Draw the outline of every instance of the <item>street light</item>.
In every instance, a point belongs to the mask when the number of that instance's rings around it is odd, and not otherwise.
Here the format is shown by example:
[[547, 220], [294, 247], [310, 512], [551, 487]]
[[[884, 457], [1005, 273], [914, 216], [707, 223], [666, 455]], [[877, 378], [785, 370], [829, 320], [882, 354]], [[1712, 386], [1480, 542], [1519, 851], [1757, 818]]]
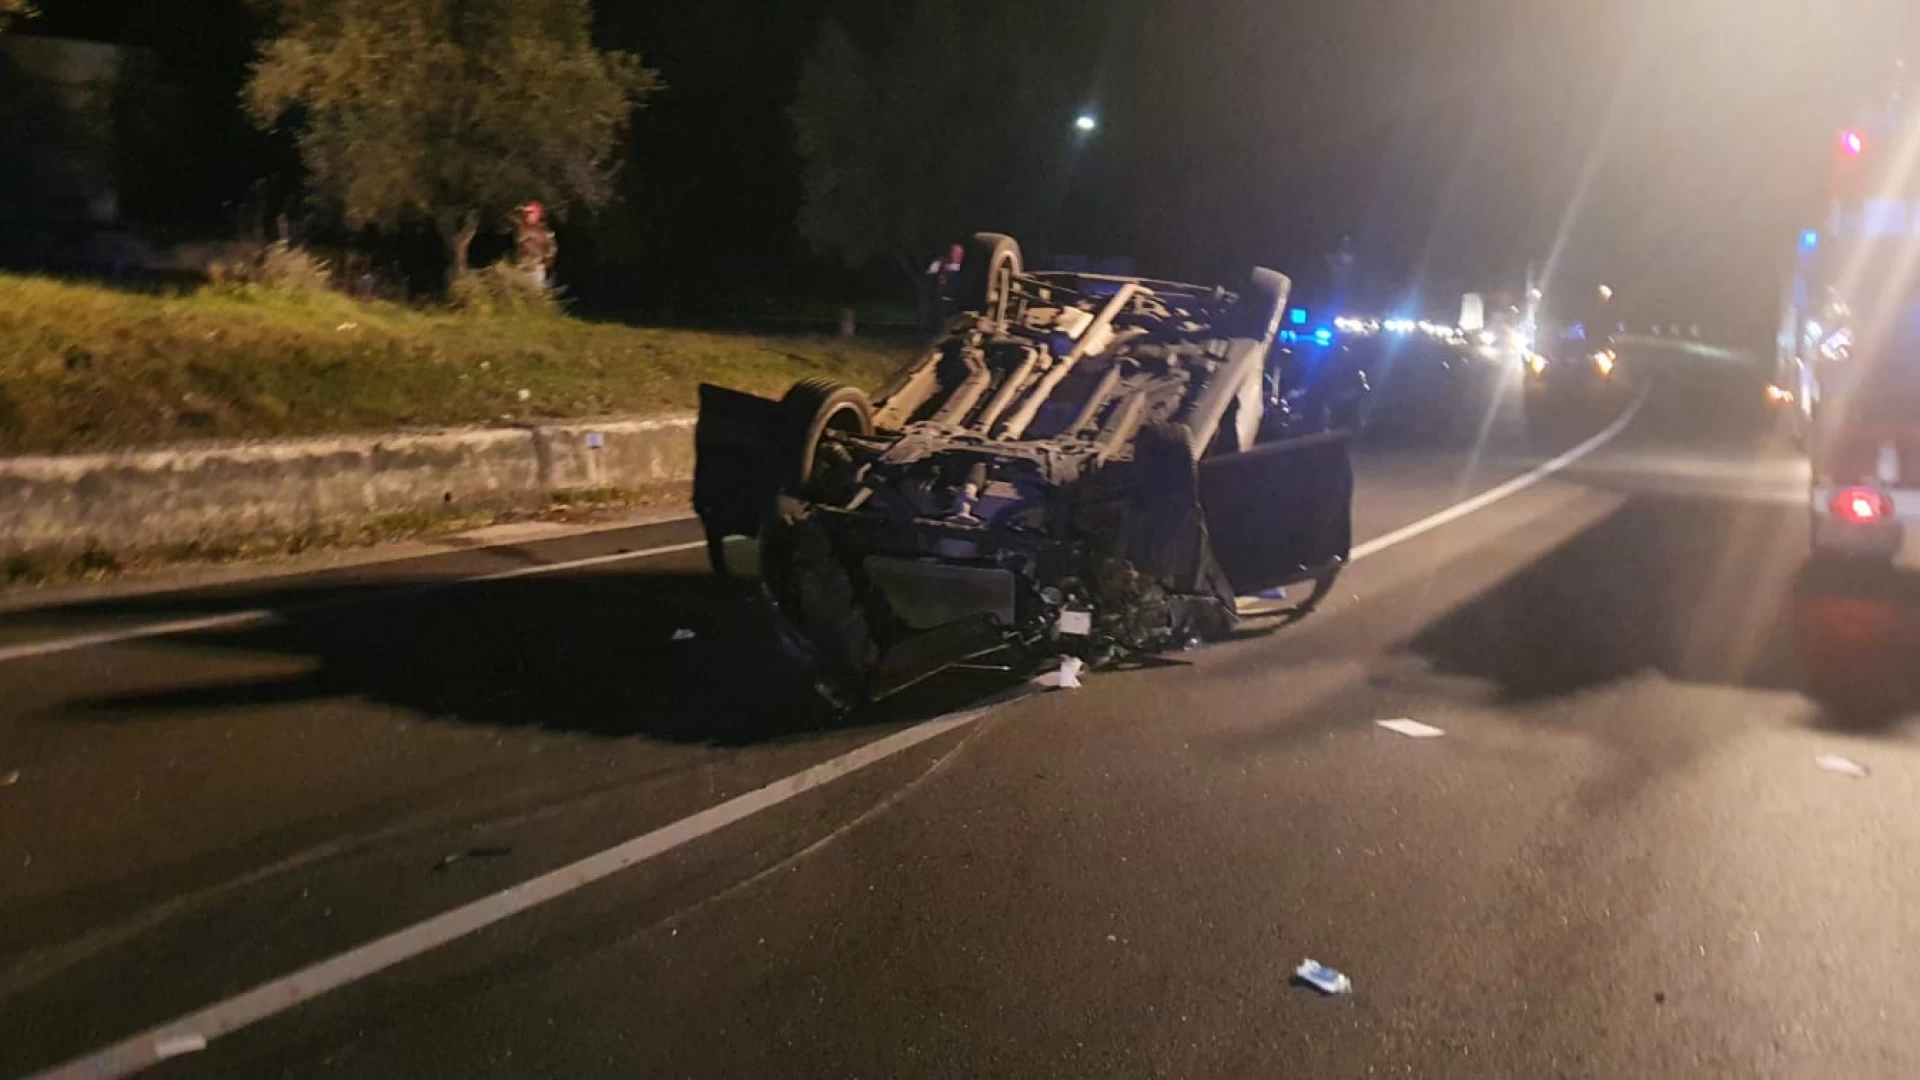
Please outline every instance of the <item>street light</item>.
[[1074, 129], [1081, 134], [1091, 134], [1098, 130], [1099, 124], [1097, 117], [1090, 113], [1080, 113], [1073, 122]]

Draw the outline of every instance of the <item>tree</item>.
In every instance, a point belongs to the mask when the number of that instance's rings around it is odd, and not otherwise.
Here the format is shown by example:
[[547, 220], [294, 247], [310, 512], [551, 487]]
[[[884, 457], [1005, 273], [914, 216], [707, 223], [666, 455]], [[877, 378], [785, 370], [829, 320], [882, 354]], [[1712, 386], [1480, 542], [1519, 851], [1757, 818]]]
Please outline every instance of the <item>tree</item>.
[[413, 220], [430, 223], [447, 247], [449, 282], [466, 272], [469, 246], [484, 221], [502, 221], [516, 205], [536, 198], [561, 215], [571, 206], [598, 208], [609, 200], [620, 147], [633, 109], [662, 84], [633, 54], [593, 48], [589, 0], [278, 0], [279, 35], [264, 44], [244, 94], [249, 114], [262, 128], [292, 127], [312, 190], [341, 213], [348, 226], [390, 228]]
[[14, 20], [30, 18], [37, 14], [35, 7], [27, 0], [0, 0], [0, 32], [6, 31]]
[[857, 267], [883, 258], [925, 289], [924, 260], [963, 235], [986, 228], [1017, 233], [1045, 232], [1058, 208], [1077, 102], [1041, 46], [1053, 39], [1019, 10], [941, 0], [919, 0], [897, 39], [879, 54], [861, 49], [837, 23], [826, 22], [803, 69], [796, 102], [790, 113], [803, 166], [798, 232], [812, 247]]

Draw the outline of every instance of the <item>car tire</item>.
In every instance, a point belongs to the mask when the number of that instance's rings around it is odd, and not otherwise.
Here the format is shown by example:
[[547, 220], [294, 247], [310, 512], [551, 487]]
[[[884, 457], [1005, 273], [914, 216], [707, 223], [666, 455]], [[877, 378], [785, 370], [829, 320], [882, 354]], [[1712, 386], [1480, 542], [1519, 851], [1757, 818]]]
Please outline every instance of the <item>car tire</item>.
[[874, 431], [872, 405], [865, 392], [829, 378], [817, 377], [797, 382], [782, 399], [781, 408], [784, 419], [786, 450], [790, 464], [782, 470], [793, 493], [803, 493], [811, 481], [822, 436], [829, 430], [866, 435]]
[[996, 312], [1010, 291], [1012, 278], [1025, 272], [1020, 245], [1010, 236], [994, 233], [977, 233], [964, 245], [961, 268], [951, 296], [952, 303], [960, 310], [978, 312]]

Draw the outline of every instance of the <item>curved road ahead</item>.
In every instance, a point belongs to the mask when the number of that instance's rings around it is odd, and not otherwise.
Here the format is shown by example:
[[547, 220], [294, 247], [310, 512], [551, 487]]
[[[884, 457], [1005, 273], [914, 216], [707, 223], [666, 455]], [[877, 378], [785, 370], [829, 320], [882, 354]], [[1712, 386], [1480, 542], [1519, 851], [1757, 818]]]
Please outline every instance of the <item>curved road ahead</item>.
[[[462, 551], [329, 573], [0, 614], [0, 1074], [101, 1075], [169, 1053], [150, 1075], [233, 1077], [1727, 1076], [1891, 1077], [1920, 1075], [1920, 756], [1902, 719], [1920, 709], [1920, 604], [1912, 578], [1867, 581], [1805, 572], [1804, 464], [1780, 453], [1694, 437], [1685, 403], [1657, 402], [1610, 442], [1554, 473], [1420, 534], [1400, 531], [1534, 469], [1592, 432], [1544, 444], [1502, 411], [1481, 445], [1363, 453], [1355, 530], [1376, 543], [1323, 612], [1299, 625], [1040, 693], [991, 672], [957, 672], [853, 722], [823, 717], [770, 672], [753, 611], [705, 577], [686, 522]], [[1353, 994], [1328, 998], [1289, 982], [1304, 956], [1348, 973]], [[1816, 704], [1807, 690], [1866, 692], [1878, 709], [1843, 712]], [[1397, 717], [1444, 730], [1422, 741], [1374, 725]], [[1822, 754], [1864, 765], [1864, 778], [1818, 767]]]

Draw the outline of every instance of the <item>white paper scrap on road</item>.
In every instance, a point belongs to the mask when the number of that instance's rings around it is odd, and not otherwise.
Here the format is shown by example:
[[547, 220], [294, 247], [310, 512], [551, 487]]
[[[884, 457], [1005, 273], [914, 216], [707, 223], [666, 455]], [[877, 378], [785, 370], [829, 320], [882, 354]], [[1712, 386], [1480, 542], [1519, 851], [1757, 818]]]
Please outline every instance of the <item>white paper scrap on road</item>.
[[1439, 728], [1406, 718], [1374, 721], [1377, 726], [1410, 738], [1422, 739], [1439, 737], [1445, 734], [1444, 730]]
[[1040, 676], [1036, 681], [1039, 685], [1064, 689], [1078, 689], [1082, 686], [1078, 678], [1084, 668], [1084, 662], [1076, 657], [1063, 657], [1057, 671]]
[[1348, 976], [1309, 958], [1302, 961], [1295, 971], [1296, 978], [1327, 995], [1340, 995], [1352, 993], [1352, 983]]
[[1821, 756], [1815, 759], [1817, 765], [1825, 770], [1857, 778], [1864, 778], [1870, 775], [1870, 771], [1866, 766], [1843, 757], [1829, 754]]
[[674, 642], [681, 642], [694, 640], [697, 634], [691, 629], [681, 628], [675, 630], [672, 634], [670, 640]]
[[162, 1037], [155, 1042], [154, 1053], [157, 1060], [166, 1060], [171, 1058], [204, 1051], [207, 1047], [207, 1040], [203, 1035], [191, 1033]]

